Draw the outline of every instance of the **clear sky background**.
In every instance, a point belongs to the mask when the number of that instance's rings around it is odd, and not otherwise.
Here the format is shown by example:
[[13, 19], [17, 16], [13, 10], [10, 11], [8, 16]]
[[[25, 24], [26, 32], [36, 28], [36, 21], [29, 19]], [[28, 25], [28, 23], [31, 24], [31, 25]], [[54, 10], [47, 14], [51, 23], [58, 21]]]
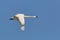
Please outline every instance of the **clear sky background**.
[[[0, 0], [0, 40], [60, 40], [60, 0]], [[24, 32], [20, 30], [20, 27], [18, 22], [14, 20], [14, 21], [9, 20], [9, 18], [19, 13], [24, 13], [26, 15], [32, 15], [30, 16], [35, 15], [40, 17], [38, 18], [34, 18], [36, 19], [30, 18], [31, 19], [27, 18], [29, 19], [26, 18], [25, 20], [26, 22], [25, 27], [25, 31]]]

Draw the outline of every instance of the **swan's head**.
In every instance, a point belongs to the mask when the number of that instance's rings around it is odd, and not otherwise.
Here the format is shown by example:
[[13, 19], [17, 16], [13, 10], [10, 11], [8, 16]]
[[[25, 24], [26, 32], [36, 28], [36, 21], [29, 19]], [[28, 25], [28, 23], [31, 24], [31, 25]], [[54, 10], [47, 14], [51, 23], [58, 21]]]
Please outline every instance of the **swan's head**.
[[33, 16], [33, 18], [38, 18], [38, 16]]
[[35, 17], [38, 18], [38, 16]]

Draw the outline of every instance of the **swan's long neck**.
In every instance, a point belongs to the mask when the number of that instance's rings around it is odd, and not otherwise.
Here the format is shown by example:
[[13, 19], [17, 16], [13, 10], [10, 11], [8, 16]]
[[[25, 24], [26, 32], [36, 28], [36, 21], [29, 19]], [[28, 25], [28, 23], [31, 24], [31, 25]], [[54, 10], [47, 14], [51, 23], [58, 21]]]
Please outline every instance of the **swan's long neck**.
[[26, 18], [36, 18], [36, 16], [23, 16]]

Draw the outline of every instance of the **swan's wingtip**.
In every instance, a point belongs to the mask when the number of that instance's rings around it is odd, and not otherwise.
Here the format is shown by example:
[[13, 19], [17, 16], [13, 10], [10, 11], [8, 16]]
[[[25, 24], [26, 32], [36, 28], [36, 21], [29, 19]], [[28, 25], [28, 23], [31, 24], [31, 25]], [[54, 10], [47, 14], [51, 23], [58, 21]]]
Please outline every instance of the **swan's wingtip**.
[[21, 29], [23, 32], [25, 30], [24, 26], [22, 26]]

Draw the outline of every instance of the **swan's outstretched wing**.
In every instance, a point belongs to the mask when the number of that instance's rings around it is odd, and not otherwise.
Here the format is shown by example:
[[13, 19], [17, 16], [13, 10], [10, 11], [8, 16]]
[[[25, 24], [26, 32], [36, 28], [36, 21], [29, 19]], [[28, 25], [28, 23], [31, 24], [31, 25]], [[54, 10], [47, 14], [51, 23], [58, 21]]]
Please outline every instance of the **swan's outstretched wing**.
[[21, 26], [22, 27], [20, 27], [23, 32], [25, 29], [24, 27], [25, 21], [23, 16], [20, 16], [18, 19]]

